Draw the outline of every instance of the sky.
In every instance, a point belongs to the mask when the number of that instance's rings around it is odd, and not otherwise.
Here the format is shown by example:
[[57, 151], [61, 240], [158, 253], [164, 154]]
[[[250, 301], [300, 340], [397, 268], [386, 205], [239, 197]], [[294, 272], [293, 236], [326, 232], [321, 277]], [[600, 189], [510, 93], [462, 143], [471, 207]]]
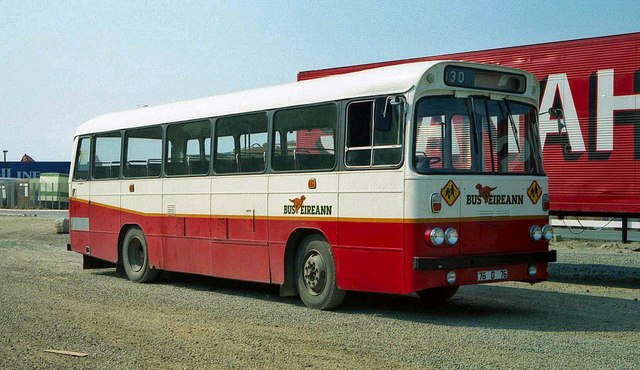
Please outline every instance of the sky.
[[291, 82], [299, 71], [434, 55], [634, 32], [640, 32], [640, 1], [490, 1], [482, 0], [468, 1], [349, 1], [131, 1], [52, 1], [0, 0], [0, 150], [8, 150], [7, 161], [19, 161], [25, 152], [38, 161], [70, 161], [74, 131], [80, 124], [96, 116], [146, 105], [154, 105]]

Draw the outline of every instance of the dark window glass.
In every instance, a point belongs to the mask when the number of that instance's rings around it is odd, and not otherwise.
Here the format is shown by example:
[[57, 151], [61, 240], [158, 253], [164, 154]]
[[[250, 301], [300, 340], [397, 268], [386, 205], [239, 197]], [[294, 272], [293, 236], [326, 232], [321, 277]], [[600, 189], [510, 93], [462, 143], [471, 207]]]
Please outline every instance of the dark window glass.
[[77, 150], [74, 168], [73, 179], [76, 180], [87, 180], [89, 177], [90, 151], [90, 137], [86, 137], [80, 139]]
[[93, 161], [93, 179], [111, 179], [118, 178], [120, 174], [121, 139], [120, 132], [100, 134], [95, 136], [95, 151]]
[[129, 178], [144, 177], [156, 177], [160, 175], [161, 171], [162, 145], [162, 128], [158, 126], [154, 127], [131, 130], [127, 131], [125, 135], [126, 146], [124, 176]]
[[211, 138], [211, 123], [207, 120], [187, 123], [170, 125], [167, 130], [167, 157], [165, 165], [165, 170], [166, 174], [171, 176], [178, 175], [201, 175], [209, 173]]
[[386, 98], [379, 98], [374, 101], [368, 101], [351, 103], [348, 107], [347, 122], [346, 165], [350, 167], [363, 167], [396, 165], [402, 163], [402, 153], [403, 131], [402, 118], [403, 114], [401, 105], [392, 105], [388, 103]]
[[215, 140], [216, 148], [214, 162], [214, 171], [221, 174], [230, 173], [251, 173], [264, 172], [266, 164], [267, 136], [268, 119], [265, 113], [252, 114], [232, 117], [221, 118], [216, 121]]
[[542, 166], [538, 133], [537, 113], [535, 107], [522, 103], [505, 100], [492, 100], [480, 97], [457, 98], [452, 96], [432, 96], [421, 99], [416, 106], [415, 149], [413, 161], [417, 172], [424, 173], [441, 171], [500, 173], [529, 173], [538, 174], [542, 173]]
[[286, 171], [325, 170], [332, 169], [335, 164], [335, 133], [337, 125], [337, 109], [332, 103], [325, 105], [284, 110], [276, 112], [274, 119], [274, 132], [272, 166], [275, 171]]

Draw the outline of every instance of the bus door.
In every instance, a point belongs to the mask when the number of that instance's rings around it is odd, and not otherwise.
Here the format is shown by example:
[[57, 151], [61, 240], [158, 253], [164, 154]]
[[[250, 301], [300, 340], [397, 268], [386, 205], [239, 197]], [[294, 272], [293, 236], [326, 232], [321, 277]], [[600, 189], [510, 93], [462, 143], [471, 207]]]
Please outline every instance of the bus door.
[[211, 122], [207, 120], [167, 125], [166, 134], [166, 153], [165, 172], [167, 176], [163, 181], [162, 192], [163, 256], [164, 268], [169, 270], [211, 275], [212, 271], [210, 212], [210, 200], [211, 178], [207, 176], [210, 170], [211, 136]]
[[87, 247], [90, 247], [90, 235], [89, 231], [90, 227], [90, 195], [91, 181], [89, 181], [90, 154], [91, 141], [91, 137], [82, 137], [76, 141], [75, 146], [76, 150], [73, 171], [71, 176], [70, 201], [69, 215], [70, 219], [70, 243], [74, 251], [85, 253]]
[[123, 180], [120, 181], [121, 208], [121, 221], [120, 226], [126, 224], [139, 226], [144, 234], [148, 247], [149, 262], [152, 267], [162, 268], [161, 243], [162, 224], [159, 219], [162, 214], [162, 182], [159, 178], [161, 174], [162, 142], [162, 127], [153, 127], [127, 130], [124, 139], [124, 153], [122, 173]]
[[121, 225], [120, 220], [120, 184], [119, 180], [121, 167], [120, 162], [121, 136], [120, 132], [95, 134], [92, 167], [92, 183], [90, 189], [89, 224], [90, 234], [90, 250], [88, 254], [109, 261], [116, 262], [118, 257], [117, 251], [118, 237]]
[[339, 174], [339, 199], [338, 246], [334, 253], [339, 262], [336, 267], [339, 282], [342, 289], [371, 290], [379, 289], [391, 292], [402, 291], [404, 278], [403, 273], [403, 223], [404, 173], [402, 168], [403, 156], [404, 111], [401, 98], [390, 96], [371, 100], [355, 101], [347, 105], [345, 164], [348, 170]]
[[214, 125], [214, 160], [213, 169], [216, 174], [211, 183], [211, 203], [212, 267], [213, 275], [222, 277], [253, 281], [270, 282], [268, 242], [267, 201], [268, 177], [264, 173], [266, 169], [267, 131], [267, 117], [265, 113], [257, 113], [217, 119]]

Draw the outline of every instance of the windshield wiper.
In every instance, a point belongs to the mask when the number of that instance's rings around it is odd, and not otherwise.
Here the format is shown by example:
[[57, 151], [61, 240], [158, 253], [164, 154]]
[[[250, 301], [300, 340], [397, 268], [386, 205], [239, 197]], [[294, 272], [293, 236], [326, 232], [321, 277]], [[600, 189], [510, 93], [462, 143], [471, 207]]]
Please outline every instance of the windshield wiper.
[[[480, 153], [480, 149], [478, 147], [478, 131], [476, 126], [474, 100], [473, 96], [470, 96], [466, 102], [467, 106], [467, 110], [470, 121], [471, 134], [472, 138], [472, 144], [474, 163], [476, 158], [479, 156], [476, 154]], [[472, 167], [476, 167], [475, 163]], [[481, 170], [482, 166], [480, 169]]]
[[494, 149], [493, 145], [493, 141], [491, 133], [491, 119], [489, 113], [487, 100], [483, 98], [482, 102], [484, 105], [485, 117], [486, 121], [487, 133], [489, 141], [489, 145], [491, 162], [492, 172], [496, 172], [495, 167]]
[[[513, 120], [512, 114], [508, 104], [508, 102], [506, 98], [504, 98], [503, 102], [506, 108], [508, 114], [507, 115], [511, 126], [514, 139], [517, 147], [518, 153], [521, 153], [520, 146], [517, 131], [517, 129]], [[501, 112], [504, 116], [505, 112], [503, 110], [502, 105], [498, 104], [502, 112]]]

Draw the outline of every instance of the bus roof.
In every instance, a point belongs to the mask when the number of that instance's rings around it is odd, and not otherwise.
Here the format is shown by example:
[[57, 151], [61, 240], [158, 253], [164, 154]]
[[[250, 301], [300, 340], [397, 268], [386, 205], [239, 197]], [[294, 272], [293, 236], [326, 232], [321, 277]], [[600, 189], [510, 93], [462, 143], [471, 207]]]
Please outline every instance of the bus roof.
[[427, 70], [439, 63], [455, 61], [426, 61], [378, 68], [315, 79], [209, 97], [154, 106], [148, 106], [120, 112], [105, 114], [92, 119], [79, 126], [75, 133], [75, 136], [160, 124], [185, 121], [279, 108], [359, 97], [398, 93], [407, 91], [419, 83], [420, 79]]
[[433, 61], [381, 68], [329, 77], [231, 93], [227, 94], [161, 105], [144, 107], [98, 116], [79, 126], [75, 133], [76, 136], [97, 132], [104, 132], [127, 128], [138, 127], [164, 123], [176, 122], [284, 107], [295, 106], [319, 102], [338, 100], [352, 97], [380, 95], [407, 91], [418, 82], [424, 72], [437, 63]]

